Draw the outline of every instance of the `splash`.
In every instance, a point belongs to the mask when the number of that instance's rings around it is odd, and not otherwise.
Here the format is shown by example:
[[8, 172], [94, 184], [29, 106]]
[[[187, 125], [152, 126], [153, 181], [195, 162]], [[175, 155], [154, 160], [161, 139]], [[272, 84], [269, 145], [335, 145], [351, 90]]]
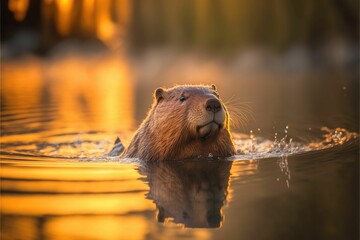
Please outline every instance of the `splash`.
[[237, 154], [232, 158], [238, 160], [257, 159], [278, 157], [282, 158], [290, 155], [313, 151], [322, 150], [342, 145], [352, 141], [358, 139], [358, 134], [354, 132], [350, 132], [343, 128], [330, 129], [322, 126], [321, 131], [324, 132], [320, 140], [306, 143], [298, 142], [294, 142], [292, 138], [288, 136], [289, 126], [286, 126], [284, 130], [285, 135], [280, 140], [277, 132], [274, 133], [274, 141], [255, 136], [252, 130], [251, 130], [249, 135], [239, 135], [239, 137], [234, 140], [237, 148]]
[[322, 127], [321, 130], [325, 132], [324, 136], [323, 134], [324, 140], [320, 142], [314, 142], [309, 144], [309, 147], [318, 150], [329, 148], [340, 145], [342, 145], [348, 142], [353, 139], [357, 139], [358, 138], [358, 134], [353, 132], [348, 132], [346, 129], [342, 128], [330, 129], [326, 127]]

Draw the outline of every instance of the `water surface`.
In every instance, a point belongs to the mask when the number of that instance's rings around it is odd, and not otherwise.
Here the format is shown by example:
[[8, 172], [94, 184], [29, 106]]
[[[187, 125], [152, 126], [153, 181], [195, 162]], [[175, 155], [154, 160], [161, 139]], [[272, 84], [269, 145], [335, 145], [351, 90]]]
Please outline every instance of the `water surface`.
[[[310, 89], [318, 83], [312, 81], [319, 76], [293, 80], [303, 87], [303, 92], [288, 92], [286, 80], [270, 80], [273, 88], [267, 89], [267, 94], [278, 93], [280, 85], [286, 90], [284, 94], [294, 95], [290, 104], [280, 100], [285, 96], [276, 98], [276, 94], [266, 99], [266, 90], [244, 91], [258, 88], [264, 81], [255, 78], [253, 83], [236, 84], [237, 89], [232, 89], [238, 77], [235, 73], [225, 84], [217, 83], [224, 98], [229, 97], [235, 93], [241, 97], [254, 100], [253, 111], [254, 119], [250, 119], [246, 129], [233, 128], [233, 135], [239, 153], [235, 156], [227, 159], [208, 158], [174, 162], [148, 163], [135, 159], [122, 159], [106, 156], [118, 135], [127, 146], [134, 131], [151, 103], [151, 92], [156, 84], [141, 82], [141, 76], [134, 74], [131, 69], [146, 68], [118, 58], [103, 58], [82, 60], [77, 58], [54, 59], [43, 62], [37, 59], [5, 64], [1, 93], [1, 226], [3, 239], [220, 239], [357, 239], [359, 222], [358, 168], [359, 153], [357, 128], [358, 112], [354, 111], [356, 92], [343, 89], [345, 83], [349, 87], [353, 83], [344, 74], [340, 79], [330, 80], [321, 96]], [[335, 96], [331, 108], [326, 100]], [[320, 109], [317, 116], [310, 113], [316, 108]], [[299, 97], [305, 92], [310, 94], [306, 99]], [[215, 64], [215, 69], [224, 69], [222, 65]], [[203, 68], [202, 73], [211, 75]], [[314, 102], [308, 99], [323, 99]]]

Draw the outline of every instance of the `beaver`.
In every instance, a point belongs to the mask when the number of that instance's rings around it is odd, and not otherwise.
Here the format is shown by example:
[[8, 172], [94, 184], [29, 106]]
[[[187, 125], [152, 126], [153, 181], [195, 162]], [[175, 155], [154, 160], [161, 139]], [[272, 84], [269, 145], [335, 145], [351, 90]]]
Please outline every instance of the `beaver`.
[[[118, 138], [116, 144], [123, 151], [121, 157], [128, 158], [137, 158], [150, 161], [155, 160], [176, 160], [197, 157], [225, 157], [235, 155], [235, 149], [229, 129], [229, 113], [218, 93], [215, 85], [208, 86], [202, 85], [180, 85], [169, 89], [157, 88], [154, 93], [154, 102], [148, 114], [134, 135], [128, 147], [124, 151], [121, 143]], [[116, 151], [116, 145], [110, 153], [113, 156]]]

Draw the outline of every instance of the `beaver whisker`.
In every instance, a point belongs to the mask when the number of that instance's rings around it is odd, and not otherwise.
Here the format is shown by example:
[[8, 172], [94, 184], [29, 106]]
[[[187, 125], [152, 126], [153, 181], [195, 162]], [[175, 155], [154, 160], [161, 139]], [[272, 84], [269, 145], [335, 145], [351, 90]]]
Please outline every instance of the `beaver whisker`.
[[233, 94], [230, 98], [225, 101], [223, 101], [225, 105], [227, 105], [232, 103], [237, 102], [240, 100], [234, 97], [236, 96], [234, 95]]
[[243, 103], [235, 102], [233, 99], [232, 102], [227, 104], [227, 108], [229, 112], [230, 116], [230, 123], [236, 128], [241, 128], [245, 130], [247, 125], [250, 120], [249, 118], [254, 119], [250, 105], [247, 103]]
[[240, 118], [232, 118], [231, 116], [230, 121], [230, 123], [234, 128], [239, 129], [239, 128], [244, 129], [246, 128], [246, 122], [245, 122]]
[[236, 103], [239, 103], [243, 105], [247, 105], [250, 106], [251, 102], [243, 102], [239, 99], [241, 98], [235, 98], [235, 95], [232, 95], [230, 98], [224, 101], [223, 101], [225, 105]]
[[250, 102], [239, 102], [238, 99], [234, 99], [234, 97], [232, 97], [227, 101], [226, 105], [231, 117], [230, 118], [230, 122], [235, 125], [235, 127], [239, 124], [245, 127], [245, 125], [250, 121], [249, 117], [250, 118], [255, 121], [255, 118], [253, 114], [252, 109], [250, 105]]

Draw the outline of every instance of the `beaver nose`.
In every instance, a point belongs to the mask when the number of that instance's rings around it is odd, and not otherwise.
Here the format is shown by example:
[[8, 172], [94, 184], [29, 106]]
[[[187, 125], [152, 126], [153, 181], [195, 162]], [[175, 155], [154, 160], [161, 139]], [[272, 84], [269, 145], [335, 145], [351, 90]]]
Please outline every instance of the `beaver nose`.
[[221, 110], [221, 105], [218, 99], [212, 98], [208, 100], [207, 101], [205, 105], [206, 110], [208, 111], [217, 112]]

